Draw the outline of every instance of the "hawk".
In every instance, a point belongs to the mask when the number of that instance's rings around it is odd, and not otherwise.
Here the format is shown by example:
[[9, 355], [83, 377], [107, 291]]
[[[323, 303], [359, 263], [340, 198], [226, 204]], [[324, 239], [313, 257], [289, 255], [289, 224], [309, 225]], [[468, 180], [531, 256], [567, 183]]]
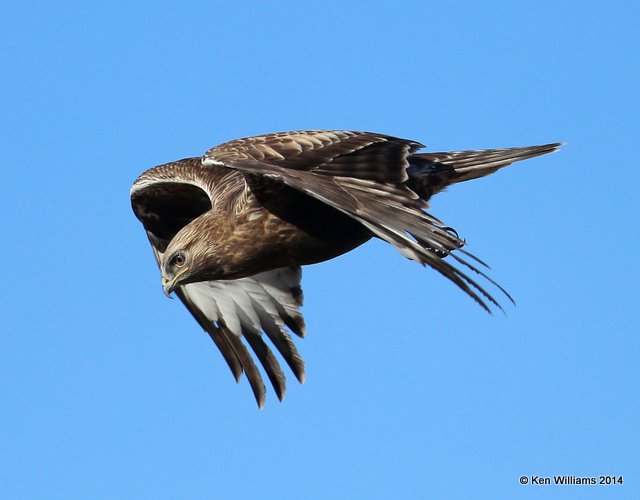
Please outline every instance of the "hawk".
[[139, 176], [130, 190], [132, 209], [144, 227], [162, 276], [164, 294], [175, 293], [217, 346], [237, 381], [245, 372], [259, 407], [265, 403], [266, 389], [251, 350], [264, 369], [280, 401], [285, 396], [285, 375], [265, 336], [301, 383], [305, 377], [304, 363], [290, 335], [305, 336], [305, 324], [300, 309], [302, 305], [301, 266], [330, 260], [376, 237], [394, 246], [403, 256], [430, 267], [454, 283], [486, 310], [500, 305], [476, 279], [487, 279], [511, 300], [510, 296], [481, 270], [484, 264], [462, 248], [465, 243], [456, 232], [429, 212], [428, 199], [452, 184], [486, 176], [512, 163], [557, 151], [561, 143], [512, 148], [426, 153], [417, 152], [425, 146], [415, 141], [374, 133], [339, 130], [318, 130], [275, 133], [235, 140], [210, 149], [201, 157], [188, 158], [150, 168]]

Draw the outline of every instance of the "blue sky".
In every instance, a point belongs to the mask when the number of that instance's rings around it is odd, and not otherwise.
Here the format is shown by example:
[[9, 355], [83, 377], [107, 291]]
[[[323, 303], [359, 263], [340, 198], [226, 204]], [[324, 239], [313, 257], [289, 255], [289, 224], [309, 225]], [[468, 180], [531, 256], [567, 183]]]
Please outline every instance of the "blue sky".
[[[1, 238], [4, 255], [0, 349], [0, 497], [7, 498], [606, 498], [639, 498], [638, 359], [640, 351], [637, 124], [638, 120], [638, 8], [633, 2], [399, 2], [375, 6], [368, 2], [285, 2], [169, 2], [153, 4], [27, 2], [5, 6], [0, 51], [2, 63], [0, 178]], [[166, 301], [144, 232], [130, 210], [128, 188], [139, 173], [156, 164], [200, 154], [219, 142], [259, 133], [303, 128], [339, 128], [377, 131], [421, 141], [433, 150], [518, 146], [562, 140], [570, 143], [560, 153], [518, 164], [492, 177], [457, 186], [433, 199], [433, 213], [459, 231], [473, 252], [492, 265], [492, 275], [518, 302], [491, 317], [435, 272], [408, 261], [388, 246], [376, 241], [336, 260], [304, 269], [308, 337], [297, 343], [307, 362], [307, 382], [300, 387], [291, 375], [287, 397], [281, 405], [271, 392], [265, 409], [257, 411], [246, 380], [237, 387], [215, 347], [177, 300]], [[623, 486], [520, 486], [520, 475], [625, 475]]]

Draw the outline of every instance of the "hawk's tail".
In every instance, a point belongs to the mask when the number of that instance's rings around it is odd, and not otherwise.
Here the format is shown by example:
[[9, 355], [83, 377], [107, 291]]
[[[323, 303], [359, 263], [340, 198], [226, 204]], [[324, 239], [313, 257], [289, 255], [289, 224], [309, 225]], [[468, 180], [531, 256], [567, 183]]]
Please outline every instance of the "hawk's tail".
[[452, 184], [486, 176], [514, 162], [543, 155], [557, 151], [565, 143], [553, 143], [544, 145], [510, 148], [412, 154], [409, 159], [410, 165], [407, 171], [409, 177], [408, 186], [424, 200], [428, 200], [431, 196]]

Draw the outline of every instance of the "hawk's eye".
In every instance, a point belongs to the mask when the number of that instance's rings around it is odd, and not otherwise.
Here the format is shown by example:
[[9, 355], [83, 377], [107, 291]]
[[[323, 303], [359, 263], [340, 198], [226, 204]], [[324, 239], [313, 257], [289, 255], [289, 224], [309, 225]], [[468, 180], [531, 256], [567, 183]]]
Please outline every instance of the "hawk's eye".
[[170, 265], [180, 267], [184, 266], [186, 262], [186, 257], [184, 253], [182, 252], [177, 252], [170, 260]]

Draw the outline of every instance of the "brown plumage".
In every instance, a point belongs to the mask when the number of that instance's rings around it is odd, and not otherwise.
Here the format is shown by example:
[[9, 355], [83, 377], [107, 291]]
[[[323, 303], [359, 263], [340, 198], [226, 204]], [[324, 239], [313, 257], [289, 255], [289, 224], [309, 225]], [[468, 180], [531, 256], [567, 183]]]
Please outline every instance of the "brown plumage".
[[298, 379], [304, 381], [304, 364], [287, 330], [301, 337], [306, 329], [299, 309], [302, 303], [300, 266], [324, 261], [342, 254], [376, 236], [396, 247], [404, 256], [430, 266], [456, 284], [486, 310], [500, 305], [469, 273], [483, 277], [510, 297], [478, 268], [483, 263], [462, 249], [463, 244], [457, 233], [427, 212], [429, 198], [452, 184], [488, 175], [511, 163], [556, 151], [561, 143], [518, 148], [432, 153], [416, 153], [422, 144], [381, 134], [346, 131], [302, 131], [264, 135], [229, 142], [209, 150], [203, 157], [180, 160], [147, 170], [135, 182], [131, 190], [132, 209], [144, 226], [163, 277], [163, 289], [168, 296], [173, 290], [216, 344], [237, 380], [245, 371], [259, 406], [263, 405], [266, 393], [260, 372], [242, 340], [243, 336], [265, 371], [281, 400], [285, 392], [285, 378], [277, 359], [261, 335], [265, 333]]

